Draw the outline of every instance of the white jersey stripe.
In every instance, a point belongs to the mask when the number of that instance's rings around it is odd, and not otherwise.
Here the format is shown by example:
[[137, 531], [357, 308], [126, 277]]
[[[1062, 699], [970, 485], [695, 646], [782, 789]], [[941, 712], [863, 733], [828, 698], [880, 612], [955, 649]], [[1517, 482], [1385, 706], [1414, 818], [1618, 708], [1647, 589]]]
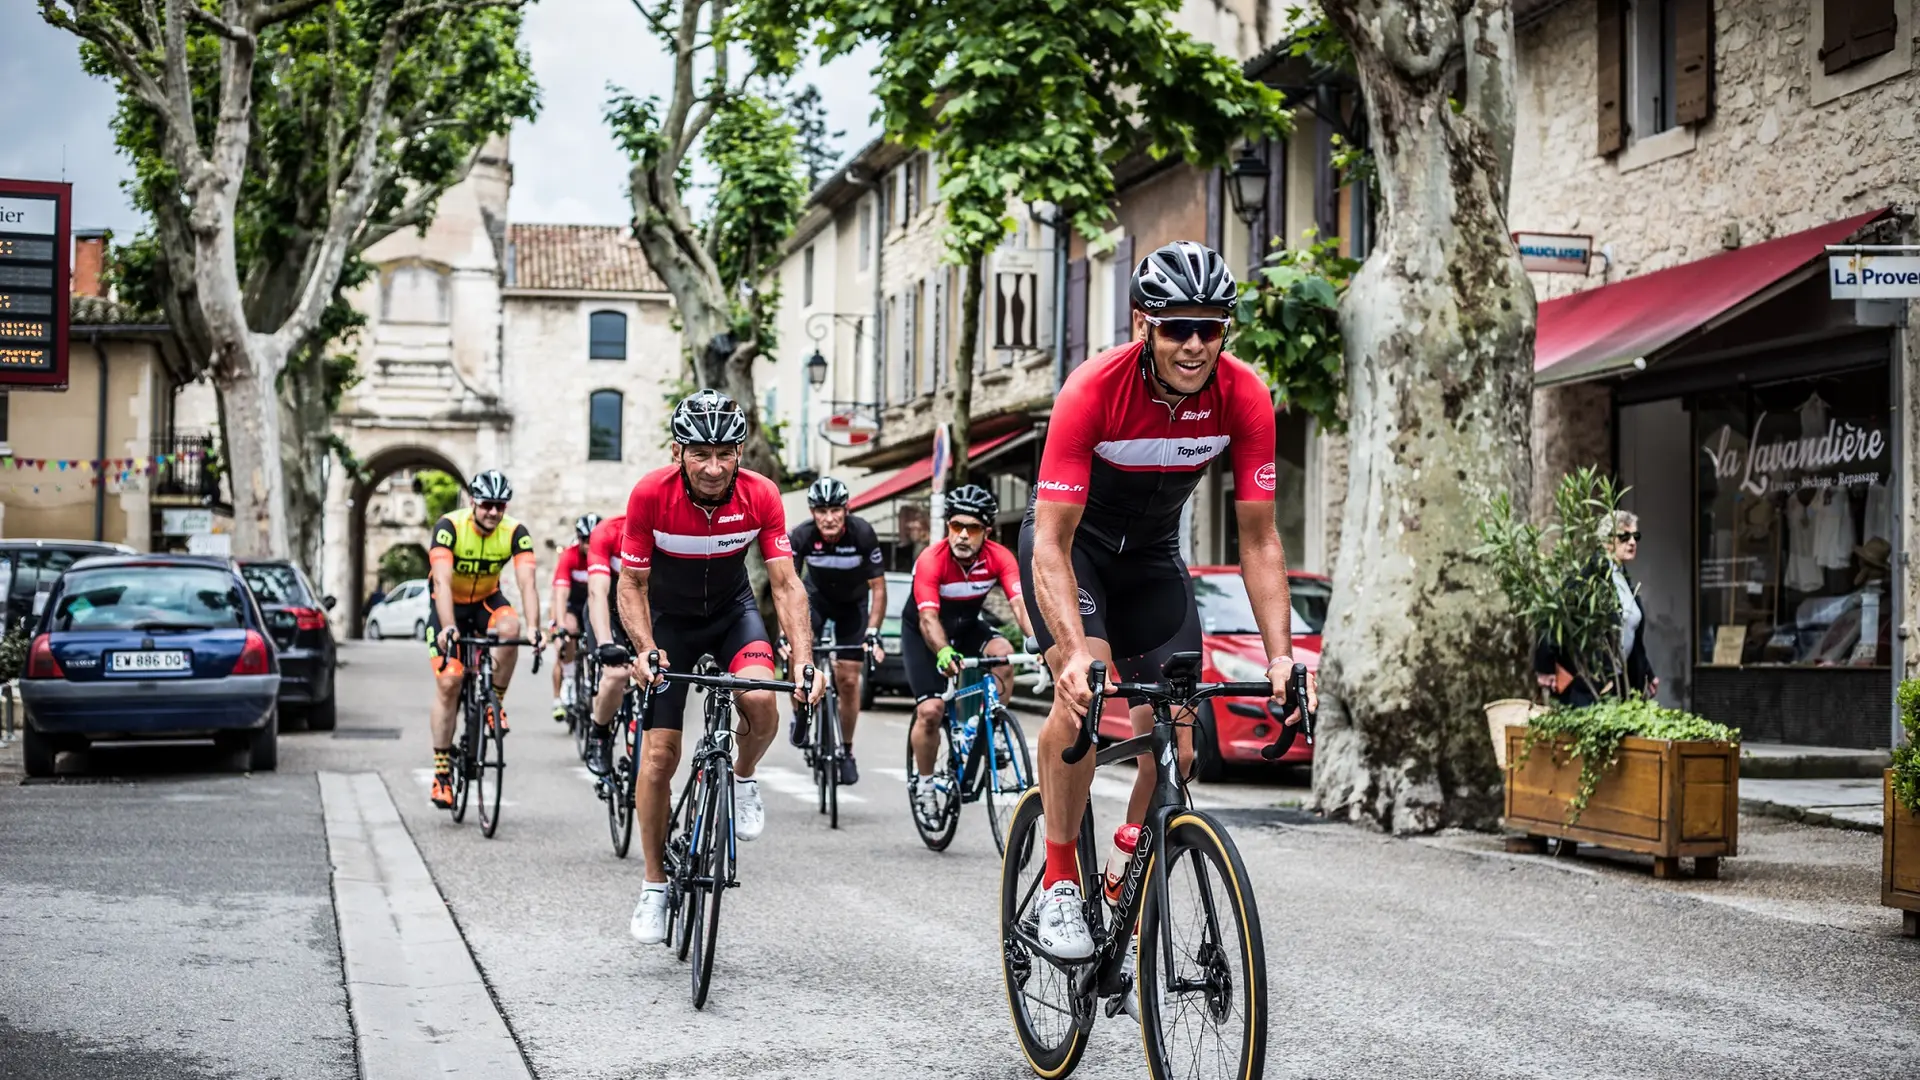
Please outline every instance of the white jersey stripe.
[[992, 580], [970, 581], [944, 583], [940, 585], [939, 592], [941, 596], [955, 598], [972, 598], [983, 597], [992, 590], [996, 582]]
[[761, 529], [756, 528], [745, 531], [721, 534], [676, 534], [654, 529], [655, 548], [666, 554], [687, 557], [709, 557], [733, 554], [743, 550], [758, 535]]
[[856, 554], [850, 555], [807, 555], [805, 561], [810, 566], [833, 570], [850, 570], [859, 569], [865, 561], [862, 557]]
[[1224, 453], [1231, 439], [1227, 435], [1184, 438], [1148, 438], [1106, 441], [1096, 444], [1095, 451], [1102, 459], [1122, 468], [1165, 468], [1174, 467], [1199, 468]]

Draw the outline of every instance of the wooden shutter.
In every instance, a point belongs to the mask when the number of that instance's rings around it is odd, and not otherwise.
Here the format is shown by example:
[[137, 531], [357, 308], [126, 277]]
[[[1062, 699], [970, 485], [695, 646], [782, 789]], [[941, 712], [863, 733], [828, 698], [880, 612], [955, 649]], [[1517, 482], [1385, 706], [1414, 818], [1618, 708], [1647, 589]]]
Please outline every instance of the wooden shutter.
[[1134, 241], [1132, 237], [1125, 237], [1118, 242], [1113, 257], [1113, 310], [1111, 315], [1114, 332], [1112, 341], [1117, 345], [1130, 341], [1132, 332], [1130, 291], [1132, 275], [1134, 268]]
[[1597, 152], [1603, 156], [1618, 152], [1625, 147], [1625, 0], [1597, 0], [1597, 83], [1598, 129]]
[[1675, 123], [1679, 125], [1696, 124], [1709, 119], [1712, 112], [1714, 30], [1713, 0], [1672, 0], [1675, 23], [1674, 61], [1675, 65]]
[[1082, 258], [1070, 262], [1068, 266], [1066, 308], [1067, 321], [1065, 359], [1069, 371], [1087, 359], [1088, 342], [1089, 260]]
[[1822, 0], [1824, 30], [1820, 55], [1825, 73], [1834, 74], [1863, 61], [1890, 51], [1895, 46], [1897, 23], [1894, 0]]

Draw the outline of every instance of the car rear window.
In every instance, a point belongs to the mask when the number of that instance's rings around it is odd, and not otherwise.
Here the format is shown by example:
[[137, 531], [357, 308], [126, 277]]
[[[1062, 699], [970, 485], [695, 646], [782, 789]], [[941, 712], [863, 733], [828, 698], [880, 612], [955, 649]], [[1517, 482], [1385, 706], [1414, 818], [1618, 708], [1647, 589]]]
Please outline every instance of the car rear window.
[[[1195, 576], [1196, 600], [1204, 632], [1213, 634], [1258, 633], [1258, 628], [1243, 579], [1239, 574], [1220, 574], [1209, 573]], [[1330, 590], [1324, 582], [1310, 579], [1291, 578], [1289, 584], [1293, 612], [1291, 634], [1322, 634]]]
[[297, 571], [291, 565], [277, 564], [242, 565], [241, 574], [261, 605], [314, 606], [311, 596]]
[[230, 573], [212, 568], [169, 566], [131, 566], [72, 571], [63, 580], [60, 598], [52, 613], [51, 630], [138, 630], [158, 632], [234, 628], [243, 626], [244, 598]]

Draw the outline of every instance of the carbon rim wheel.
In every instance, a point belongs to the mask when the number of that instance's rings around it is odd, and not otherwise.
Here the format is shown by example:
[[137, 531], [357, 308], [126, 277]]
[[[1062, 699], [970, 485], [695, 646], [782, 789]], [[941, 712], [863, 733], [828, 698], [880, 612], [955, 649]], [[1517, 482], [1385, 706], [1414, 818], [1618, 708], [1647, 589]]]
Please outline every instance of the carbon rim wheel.
[[706, 879], [706, 884], [697, 888], [704, 896], [704, 920], [689, 921], [692, 939], [691, 978], [692, 1003], [696, 1009], [703, 1008], [709, 995], [720, 917], [721, 901], [730, 877], [726, 866], [732, 831], [731, 770], [716, 759], [714, 767], [719, 779], [710, 782], [705, 793], [706, 811], [695, 861], [696, 872]]
[[986, 782], [985, 798], [990, 824], [997, 850], [1004, 856], [1006, 850], [1006, 839], [1017, 807], [1026, 790], [1035, 785], [1035, 774], [1027, 742], [1016, 718], [1003, 707], [995, 709], [993, 738], [986, 743], [981, 764]]
[[[1076, 1067], [1085, 1049], [1094, 1003], [1090, 998], [1076, 998], [1068, 974], [1032, 950], [1015, 931], [1025, 921], [1030, 934], [1033, 927], [1028, 919], [1039, 891], [1045, 863], [1044, 816], [1039, 791], [1033, 788], [1021, 798], [1013, 815], [1002, 868], [1001, 889], [1001, 927], [1003, 974], [1009, 1008], [1018, 1041], [1034, 1074], [1051, 1080], [1067, 1075]], [[1083, 818], [1080, 840], [1082, 867], [1093, 866], [1091, 821]]]
[[503, 736], [495, 726], [490, 724], [481, 734], [481, 756], [475, 770], [475, 783], [478, 790], [480, 821], [484, 837], [493, 838], [499, 826], [503, 785], [504, 755]]
[[634, 818], [634, 800], [637, 784], [638, 750], [630, 721], [623, 717], [615, 722], [620, 725], [623, 751], [616, 761], [613, 775], [602, 780], [607, 792], [609, 823], [614, 853], [620, 858], [626, 858], [630, 849]]
[[453, 820], [457, 823], [463, 822], [467, 812], [471, 790], [470, 775], [472, 771], [473, 725], [469, 722], [456, 749], [453, 762], [454, 804], [452, 810]]
[[676, 918], [674, 942], [677, 958], [682, 961], [688, 960], [692, 939], [692, 929], [699, 916], [698, 900], [700, 893], [692, 879], [701, 872], [698, 857], [692, 848], [695, 836], [695, 823], [700, 813], [704, 788], [702, 783], [702, 788], [686, 799], [677, 839], [679, 850], [678, 862], [669, 875], [678, 882], [677, 911], [670, 914], [670, 918]]
[[829, 815], [830, 828], [838, 829], [838, 787], [840, 742], [837, 735], [838, 719], [836, 690], [830, 689], [828, 693], [825, 715], [820, 724], [820, 730], [817, 736], [820, 746], [816, 755], [821, 771], [822, 810]]
[[906, 753], [906, 772], [909, 781], [907, 787], [910, 813], [917, 831], [928, 848], [935, 851], [942, 851], [950, 845], [956, 832], [960, 813], [960, 793], [954, 770], [954, 757], [951, 734], [943, 719], [931, 776], [936, 784], [944, 780], [946, 790], [938, 801], [938, 812], [931, 816], [923, 812], [915, 791], [920, 780], [912, 744], [912, 730], [919, 723], [917, 718], [910, 724]]
[[1226, 830], [1206, 814], [1189, 810], [1173, 818], [1156, 858], [1166, 860], [1165, 890], [1149, 890], [1143, 907], [1140, 925], [1137, 989], [1146, 1055], [1153, 1080], [1216, 1078], [1259, 1080], [1264, 1064], [1267, 1013], [1264, 953], [1257, 909], [1243, 863]]

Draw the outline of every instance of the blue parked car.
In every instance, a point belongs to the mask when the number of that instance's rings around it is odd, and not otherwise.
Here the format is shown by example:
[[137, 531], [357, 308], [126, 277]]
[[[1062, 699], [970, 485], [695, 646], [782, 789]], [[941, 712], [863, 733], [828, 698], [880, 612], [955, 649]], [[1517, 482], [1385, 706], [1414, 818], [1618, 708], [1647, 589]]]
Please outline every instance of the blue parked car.
[[273, 770], [277, 764], [276, 702], [280, 680], [278, 659], [260, 609], [232, 559], [178, 554], [86, 557], [69, 568], [54, 586], [36, 626], [20, 688], [27, 714], [23, 735], [23, 763], [28, 776], [51, 776], [60, 750], [83, 750], [94, 741], [210, 738], [226, 748], [245, 749], [250, 770]]

